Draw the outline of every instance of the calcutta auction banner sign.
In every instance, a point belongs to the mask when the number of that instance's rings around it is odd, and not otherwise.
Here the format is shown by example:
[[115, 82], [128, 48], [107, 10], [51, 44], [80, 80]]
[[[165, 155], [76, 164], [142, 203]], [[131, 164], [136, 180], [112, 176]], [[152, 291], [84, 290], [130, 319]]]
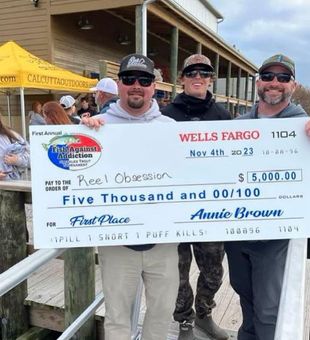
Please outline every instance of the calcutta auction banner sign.
[[177, 242], [275, 239], [288, 238], [304, 238], [310, 236], [310, 160], [310, 140], [303, 131], [307, 118], [269, 119], [200, 122], [127, 124], [107, 124], [96, 131], [83, 126], [30, 126], [34, 242], [35, 248], [54, 248]]

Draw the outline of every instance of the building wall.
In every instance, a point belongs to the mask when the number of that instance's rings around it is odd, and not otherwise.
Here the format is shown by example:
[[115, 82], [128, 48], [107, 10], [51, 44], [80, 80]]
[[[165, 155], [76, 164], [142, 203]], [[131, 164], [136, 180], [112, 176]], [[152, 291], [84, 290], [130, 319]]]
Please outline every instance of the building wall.
[[[50, 60], [50, 37], [49, 4], [49, 0], [40, 0], [40, 6], [35, 8], [30, 0], [0, 0], [0, 45], [6, 42], [12, 40], [36, 56], [45, 60]], [[10, 103], [11, 119], [12, 126], [16, 131], [21, 132], [20, 115], [20, 101], [18, 89], [11, 89], [9, 99]], [[5, 117], [4, 122], [9, 123], [8, 110], [8, 97], [6, 91], [0, 92], [0, 113]], [[30, 96], [26, 103], [26, 114], [31, 108], [32, 100]], [[30, 93], [26, 89], [25, 94]]]
[[[127, 23], [117, 21], [117, 18], [106, 12], [101, 12], [99, 16], [98, 12], [90, 14], [91, 21], [95, 28], [94, 30], [80, 30], [77, 24], [80, 15], [74, 15], [52, 16], [53, 48], [53, 62], [59, 66], [80, 74], [88, 75], [93, 72], [99, 73], [99, 60], [109, 60], [115, 62], [119, 62], [122, 57], [129, 53], [133, 53], [135, 49], [134, 36], [134, 28], [129, 26]], [[121, 32], [127, 32], [131, 29], [132, 33], [132, 41], [131, 45], [125, 46], [120, 45], [117, 39]], [[108, 23], [108, 25], [102, 25], [102, 21]]]
[[14, 0], [10, 1], [4, 0], [0, 0], [0, 45], [10, 40], [14, 41], [40, 58], [47, 59], [49, 58], [49, 31], [48, 4], [49, 0], [40, 0], [40, 7], [36, 8], [33, 5], [30, 0]]
[[172, 3], [174, 3], [180, 8], [201, 23], [202, 25], [215, 32], [217, 32], [217, 18], [201, 1], [197, 0], [168, 0]]
[[121, 7], [142, 4], [144, 0], [84, 0], [49, 0], [51, 8], [51, 14], [57, 14], [72, 13], [79, 12], [92, 11], [96, 10]]

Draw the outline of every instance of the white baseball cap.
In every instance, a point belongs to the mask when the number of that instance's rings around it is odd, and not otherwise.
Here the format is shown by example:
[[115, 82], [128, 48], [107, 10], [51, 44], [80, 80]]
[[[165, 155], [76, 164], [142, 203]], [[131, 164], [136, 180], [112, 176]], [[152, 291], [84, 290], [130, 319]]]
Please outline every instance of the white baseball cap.
[[65, 108], [63, 109], [68, 109], [72, 107], [72, 106], [76, 104], [75, 100], [72, 96], [68, 95], [67, 95], [60, 97], [59, 103]]
[[118, 95], [118, 88], [117, 84], [113, 79], [109, 78], [102, 78], [97, 84], [96, 86], [90, 89], [90, 91], [94, 92], [95, 91], [100, 91], [108, 93], [115, 95]]

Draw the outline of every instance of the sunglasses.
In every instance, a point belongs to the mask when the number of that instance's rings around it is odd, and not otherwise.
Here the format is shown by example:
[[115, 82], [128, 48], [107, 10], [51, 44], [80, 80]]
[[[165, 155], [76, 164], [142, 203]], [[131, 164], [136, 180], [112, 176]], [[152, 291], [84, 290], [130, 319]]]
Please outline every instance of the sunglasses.
[[151, 77], [144, 76], [140, 76], [128, 75], [130, 76], [122, 75], [124, 76], [120, 76], [120, 79], [124, 85], [129, 86], [133, 85], [136, 81], [143, 87], [148, 87], [152, 84], [154, 79]]
[[285, 73], [281, 73], [267, 72], [259, 75], [260, 79], [265, 82], [269, 82], [273, 81], [276, 76], [278, 82], [282, 83], [286, 83], [290, 82], [290, 80], [294, 79], [292, 75]]
[[185, 72], [184, 75], [185, 77], [190, 78], [194, 78], [199, 74], [201, 78], [208, 78], [212, 76], [213, 74], [212, 72], [204, 70], [193, 70], [191, 71]]

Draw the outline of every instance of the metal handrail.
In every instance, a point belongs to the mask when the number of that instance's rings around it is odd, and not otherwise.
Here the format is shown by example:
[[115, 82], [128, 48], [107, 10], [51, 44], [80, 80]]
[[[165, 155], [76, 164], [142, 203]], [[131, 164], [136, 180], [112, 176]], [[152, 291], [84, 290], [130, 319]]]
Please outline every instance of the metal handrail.
[[288, 250], [283, 283], [279, 309], [275, 335], [275, 340], [302, 340], [304, 336], [304, 307], [305, 289], [306, 265], [307, 239], [293, 239], [295, 240], [290, 240]]
[[72, 338], [73, 336], [83, 325], [95, 312], [99, 306], [103, 303], [104, 299], [104, 296], [102, 292], [97, 295], [95, 299], [79, 316], [62, 334], [61, 336], [56, 339], [59, 340], [68, 340]]
[[[274, 340], [303, 340], [304, 330], [304, 307], [306, 264], [307, 239], [290, 240], [288, 250], [278, 316], [275, 336]], [[32, 254], [6, 271], [0, 274], [0, 297], [29, 277], [37, 269], [54, 258], [62, 254], [67, 249], [41, 249]], [[96, 310], [100, 304], [104, 301], [103, 293], [99, 293], [96, 297], [92, 304], [62, 333], [58, 340], [66, 340], [71, 338]], [[141, 281], [137, 293], [136, 304], [133, 310], [132, 329], [133, 327], [133, 337], [138, 336], [137, 327], [141, 296], [143, 286]]]
[[30, 255], [10, 268], [4, 272], [0, 274], [0, 297], [15, 287], [26, 279], [36, 270], [43, 265], [48, 262], [52, 259], [62, 254], [66, 249], [41, 249]]
[[[67, 340], [71, 339], [74, 335], [83, 325], [91, 316], [91, 315], [95, 313], [96, 309], [104, 302], [104, 296], [102, 292], [97, 295], [95, 299], [91, 305], [85, 309], [83, 313], [63, 332], [61, 336], [56, 339], [59, 340]], [[132, 312], [131, 326], [132, 330], [131, 339], [134, 340], [140, 339], [141, 333], [138, 327], [140, 308], [143, 290], [143, 282], [141, 277], [138, 287], [136, 295], [135, 303], [133, 307]]]

